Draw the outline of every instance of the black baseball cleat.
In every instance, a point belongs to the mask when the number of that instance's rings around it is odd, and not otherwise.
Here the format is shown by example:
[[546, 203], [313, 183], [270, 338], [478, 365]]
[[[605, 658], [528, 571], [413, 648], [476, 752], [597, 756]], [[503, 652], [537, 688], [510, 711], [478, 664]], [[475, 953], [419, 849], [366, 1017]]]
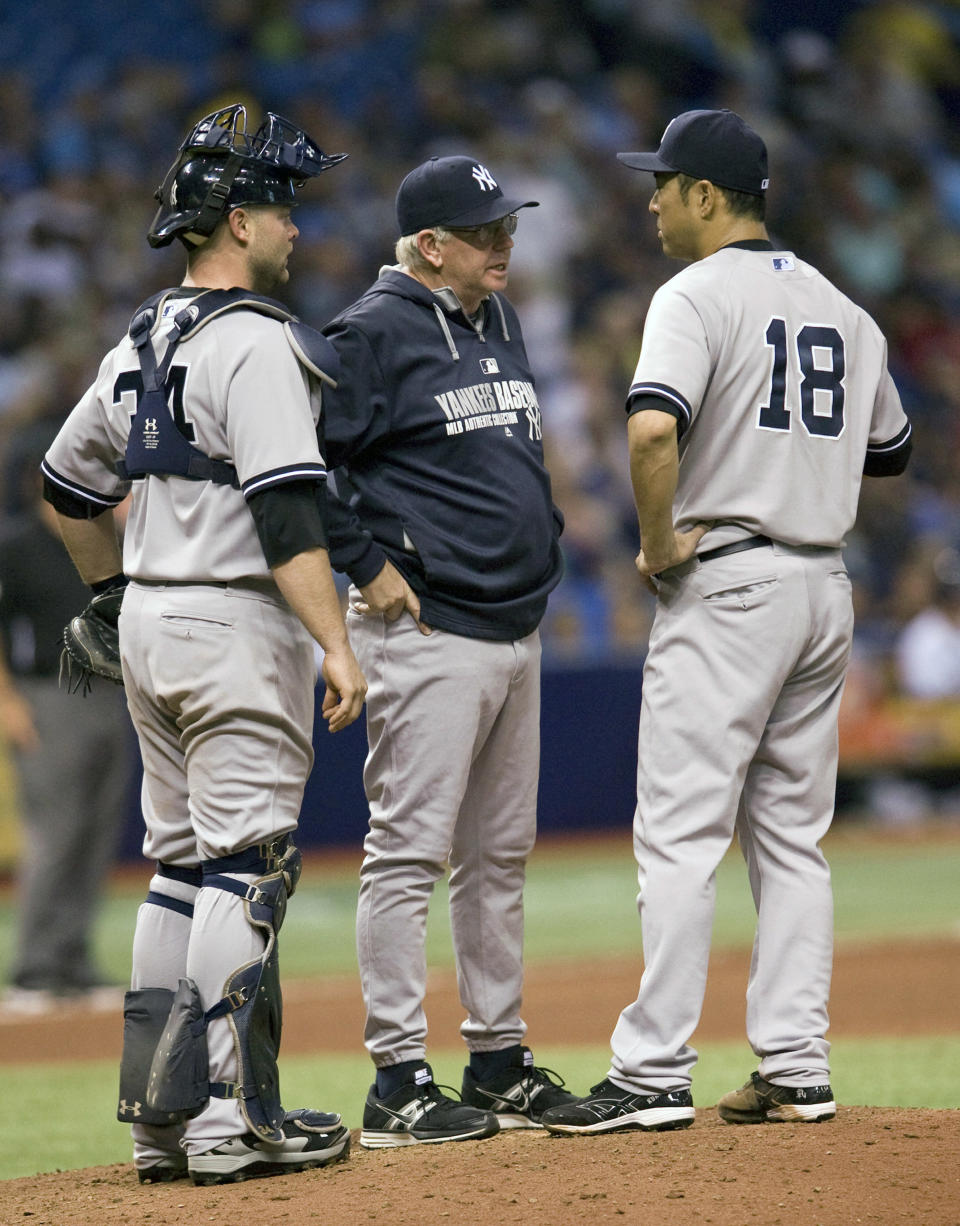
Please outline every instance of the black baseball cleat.
[[745, 1124], [787, 1122], [821, 1122], [833, 1119], [836, 1114], [836, 1105], [830, 1084], [795, 1087], [770, 1083], [754, 1071], [749, 1082], [739, 1089], [722, 1096], [717, 1105], [718, 1112], [724, 1123]]
[[341, 1123], [340, 1115], [305, 1109], [286, 1112], [282, 1128], [284, 1139], [280, 1144], [265, 1143], [252, 1132], [230, 1138], [208, 1151], [188, 1157], [189, 1174], [194, 1184], [204, 1186], [237, 1182], [248, 1179], [284, 1174], [327, 1165], [349, 1156], [350, 1132]]
[[145, 1166], [137, 1168], [138, 1177], [141, 1184], [168, 1183], [187, 1178], [189, 1173], [186, 1156], [172, 1155], [167, 1158], [161, 1158]]
[[578, 1097], [565, 1089], [563, 1079], [551, 1070], [534, 1066], [532, 1053], [528, 1047], [521, 1047], [517, 1064], [484, 1081], [478, 1080], [469, 1066], [465, 1067], [462, 1086], [463, 1103], [493, 1111], [496, 1115], [501, 1129], [540, 1128], [542, 1114], [551, 1108], [570, 1105], [580, 1101]]
[[376, 1084], [370, 1088], [365, 1105], [360, 1143], [365, 1148], [385, 1148], [419, 1144], [483, 1139], [495, 1135], [500, 1129], [498, 1118], [492, 1111], [478, 1108], [449, 1097], [434, 1083], [430, 1066], [424, 1062], [412, 1070], [411, 1080], [382, 1100], [376, 1096]]
[[559, 1106], [544, 1112], [541, 1121], [544, 1127], [554, 1134], [592, 1134], [635, 1129], [654, 1131], [676, 1130], [688, 1127], [694, 1122], [695, 1114], [690, 1091], [682, 1090], [660, 1093], [629, 1092], [606, 1079], [591, 1089], [590, 1093], [569, 1105]]

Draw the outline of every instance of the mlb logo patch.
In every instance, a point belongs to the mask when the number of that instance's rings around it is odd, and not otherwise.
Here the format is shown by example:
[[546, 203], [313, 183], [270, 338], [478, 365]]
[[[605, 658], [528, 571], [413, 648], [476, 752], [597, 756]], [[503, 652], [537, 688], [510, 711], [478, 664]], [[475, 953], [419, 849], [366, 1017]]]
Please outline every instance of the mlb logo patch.
[[488, 374], [495, 374], [499, 373], [499, 367], [495, 358], [482, 358], [480, 361], [480, 366], [483, 373]]
[[791, 271], [795, 270], [795, 261], [790, 257], [778, 257], [772, 258], [772, 266], [775, 271]]

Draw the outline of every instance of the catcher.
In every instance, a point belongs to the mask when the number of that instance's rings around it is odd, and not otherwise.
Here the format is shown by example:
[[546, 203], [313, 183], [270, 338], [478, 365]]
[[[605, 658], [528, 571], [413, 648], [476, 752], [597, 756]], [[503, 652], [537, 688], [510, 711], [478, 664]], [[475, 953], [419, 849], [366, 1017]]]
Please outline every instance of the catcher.
[[[156, 248], [179, 238], [188, 252], [184, 283], [145, 302], [56, 437], [40, 468], [67, 547], [95, 597], [64, 631], [66, 673], [76, 687], [99, 675], [124, 684], [143, 759], [144, 854], [157, 864], [134, 934], [132, 985], [125, 999], [118, 1118], [133, 1124], [134, 1161], [142, 1183], [189, 1177], [202, 1185], [318, 1167], [347, 1156], [351, 1136], [338, 1115], [311, 1110], [283, 1111], [276, 1065], [282, 1019], [276, 938], [301, 867], [292, 839], [313, 757], [314, 639], [324, 648], [324, 717], [335, 732], [357, 719], [367, 687], [349, 645], [328, 560], [322, 495], [325, 470], [317, 435], [321, 387], [334, 381], [337, 361], [329, 344], [267, 295], [284, 284], [296, 229], [290, 216], [297, 188], [342, 159], [324, 154], [304, 132], [273, 113], [250, 134], [240, 104], [204, 118], [191, 130], [157, 194], [160, 205], [147, 239]], [[132, 493], [122, 560], [110, 509]]]

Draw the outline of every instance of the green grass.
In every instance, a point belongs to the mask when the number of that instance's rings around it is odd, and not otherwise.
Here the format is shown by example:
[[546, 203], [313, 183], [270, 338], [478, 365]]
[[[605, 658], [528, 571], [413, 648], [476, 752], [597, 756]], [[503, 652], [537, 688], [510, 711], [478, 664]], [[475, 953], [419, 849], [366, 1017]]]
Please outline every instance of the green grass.
[[[914, 844], [897, 840], [875, 843], [851, 834], [839, 834], [826, 846], [834, 877], [837, 939], [841, 941], [871, 941], [960, 934], [960, 840]], [[530, 860], [526, 893], [526, 954], [528, 962], [635, 953], [640, 946], [635, 904], [636, 874], [628, 831], [621, 840], [602, 840], [571, 848], [560, 843], [542, 845]], [[283, 932], [283, 974], [292, 978], [353, 971], [356, 967], [354, 941], [357, 865], [338, 857], [311, 861], [290, 907]], [[127, 877], [110, 891], [97, 922], [95, 944], [102, 967], [120, 982], [129, 978], [130, 944], [137, 908], [144, 896], [149, 873], [145, 867], [142, 882]], [[742, 859], [734, 848], [723, 861], [718, 872], [715, 948], [739, 948], [751, 944], [755, 918]], [[439, 883], [431, 909], [428, 927], [428, 959], [433, 967], [452, 965], [445, 883]], [[0, 978], [6, 974], [13, 942], [14, 904], [9, 894], [0, 901]]]
[[[14, 1066], [3, 1069], [6, 1101], [18, 1104], [17, 1119], [0, 1124], [0, 1178], [5, 1179], [42, 1172], [130, 1162], [129, 1131], [116, 1121], [116, 1066], [111, 1060], [58, 1065], [53, 1077], [48, 1066]], [[947, 1108], [960, 1104], [960, 1037], [897, 1040], [872, 1039], [838, 1042], [832, 1050], [832, 1083], [841, 1105]], [[363, 1101], [370, 1081], [370, 1065], [364, 1053], [354, 1055], [281, 1057], [281, 1085], [291, 1105], [309, 1105], [341, 1111], [348, 1127], [360, 1127]], [[697, 1107], [711, 1107], [723, 1093], [743, 1083], [754, 1059], [744, 1042], [715, 1042], [699, 1045], [700, 1059], [694, 1071], [694, 1097]], [[538, 1061], [561, 1072], [572, 1091], [583, 1093], [607, 1072], [610, 1051], [604, 1046], [538, 1047]], [[463, 1060], [462, 1049], [430, 1053], [437, 1081], [459, 1087]], [[294, 1104], [289, 1086], [296, 1086]]]
[[[838, 941], [857, 942], [960, 935], [960, 839], [933, 843], [870, 839], [855, 832], [840, 832], [826, 844], [835, 882]], [[5, 1099], [18, 1107], [0, 1126], [0, 1178], [130, 1160], [127, 1130], [116, 1121], [116, 1063], [99, 1061], [51, 1066], [3, 1066]], [[639, 934], [635, 908], [636, 879], [628, 831], [620, 838], [570, 847], [545, 842], [531, 859], [526, 896], [528, 965], [549, 960], [638, 952]], [[952, 1108], [960, 1104], [960, 1036], [931, 1038], [842, 1040], [832, 1048], [833, 1085], [842, 1104]], [[283, 930], [283, 974], [289, 978], [355, 972], [353, 933], [357, 860], [321, 859], [309, 864]], [[296, 1102], [341, 1110], [349, 1126], [357, 1128], [371, 1070], [358, 1034], [356, 1055], [281, 1057], [283, 1086], [296, 1086]], [[102, 966], [120, 981], [128, 978], [130, 936], [149, 873], [137, 881], [126, 877], [112, 887], [96, 926], [96, 946]], [[719, 867], [715, 946], [741, 949], [752, 941], [754, 916], [742, 860], [733, 851]], [[694, 1084], [696, 1105], [706, 1106], [743, 1081], [754, 1062], [744, 1043], [702, 1043]], [[583, 1092], [607, 1071], [607, 1047], [537, 1048], [538, 1061], [561, 1072], [573, 1090]], [[451, 966], [444, 884], [439, 885], [428, 927], [428, 956], [433, 967]], [[438, 1080], [459, 1086], [463, 1050], [430, 1051]], [[8, 894], [0, 902], [0, 974], [7, 968], [13, 936], [13, 900]]]

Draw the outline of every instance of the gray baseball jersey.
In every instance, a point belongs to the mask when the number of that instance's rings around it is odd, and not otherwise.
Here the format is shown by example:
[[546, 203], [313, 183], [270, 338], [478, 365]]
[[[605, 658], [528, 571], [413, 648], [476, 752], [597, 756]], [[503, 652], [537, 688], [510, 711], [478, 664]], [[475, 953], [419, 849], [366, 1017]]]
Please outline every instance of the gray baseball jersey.
[[[126, 698], [138, 735], [143, 765], [144, 855], [162, 864], [138, 918], [132, 986], [174, 989], [184, 974], [196, 983], [207, 1007], [222, 996], [226, 973], [261, 956], [265, 938], [247, 919], [242, 898], [220, 889], [199, 890], [189, 874], [199, 864], [272, 842], [296, 827], [311, 763], [315, 670], [311, 635], [282, 598], [272, 578], [246, 497], [292, 480], [324, 478], [316, 431], [320, 402], [315, 369], [284, 321], [246, 308], [209, 316], [179, 344], [165, 384], [174, 423], [202, 453], [234, 466], [240, 487], [155, 473], [131, 482], [117, 475], [116, 464], [123, 460], [143, 376], [135, 348], [127, 337], [105, 357], [96, 380], [70, 415], [42, 464], [46, 479], [96, 511], [114, 506], [133, 491], [124, 540], [124, 568], [130, 579], [120, 616], [120, 644]], [[237, 1099], [212, 1097], [203, 1111], [182, 1127], [134, 1123], [135, 1161], [141, 1168], [169, 1156], [180, 1140], [192, 1156], [245, 1129]], [[229, 1020], [216, 1017], [207, 1031], [211, 1081], [236, 1082], [239, 1068]], [[167, 298], [152, 340], [157, 354], [184, 296]], [[239, 872], [237, 880], [248, 883], [256, 874]], [[144, 433], [158, 433], [148, 420]]]
[[888, 459], [907, 452], [910, 427], [887, 369], [885, 341], [873, 321], [811, 266], [757, 241], [721, 250], [681, 271], [653, 296], [631, 396], [652, 407], [651, 395], [678, 419], [680, 465], [673, 510], [676, 528], [712, 523], [695, 557], [658, 575], [658, 603], [644, 670], [638, 745], [638, 801], [634, 828], [645, 968], [637, 1000], [623, 1010], [612, 1038], [611, 1079], [622, 1088], [647, 1093], [686, 1091], [697, 1052], [689, 1045], [703, 1004], [714, 910], [715, 871], [737, 830], [758, 912], [757, 935], [747, 994], [747, 1031], [762, 1077], [779, 1085], [824, 1087], [828, 1082], [827, 1002], [832, 960], [832, 903], [829, 869], [819, 844], [832, 821], [837, 760], [837, 717], [854, 626], [851, 590], [840, 547], [854, 522], [863, 470], [900, 472]]
[[629, 396], [652, 394], [663, 398], [679, 418], [680, 468], [674, 520], [681, 531], [701, 522], [721, 524], [700, 541], [700, 553], [757, 532], [786, 543], [842, 546], [855, 518], [865, 452], [899, 440], [908, 424], [886, 365], [886, 341], [872, 319], [817, 271], [789, 252], [728, 247], [684, 269], [656, 292], [647, 317], [643, 345]]
[[[325, 470], [315, 433], [321, 405], [318, 383], [298, 361], [281, 321], [244, 308], [215, 317], [181, 342], [170, 372], [171, 409], [178, 424], [198, 448], [212, 458], [229, 460], [236, 468], [242, 489], [205, 481], [150, 478], [135, 483], [124, 539], [124, 570], [130, 577], [158, 581], [224, 581], [270, 575], [245, 497], [297, 477], [320, 478]], [[123, 457], [136, 402], [133, 384], [140, 370], [135, 348], [127, 336], [103, 360], [97, 378], [70, 415], [67, 424], [48, 453], [44, 468], [47, 477], [88, 501], [108, 507], [120, 503], [132, 485], [117, 476], [113, 465]], [[168, 300], [158, 323], [155, 348], [163, 354], [163, 335], [184, 299]]]

